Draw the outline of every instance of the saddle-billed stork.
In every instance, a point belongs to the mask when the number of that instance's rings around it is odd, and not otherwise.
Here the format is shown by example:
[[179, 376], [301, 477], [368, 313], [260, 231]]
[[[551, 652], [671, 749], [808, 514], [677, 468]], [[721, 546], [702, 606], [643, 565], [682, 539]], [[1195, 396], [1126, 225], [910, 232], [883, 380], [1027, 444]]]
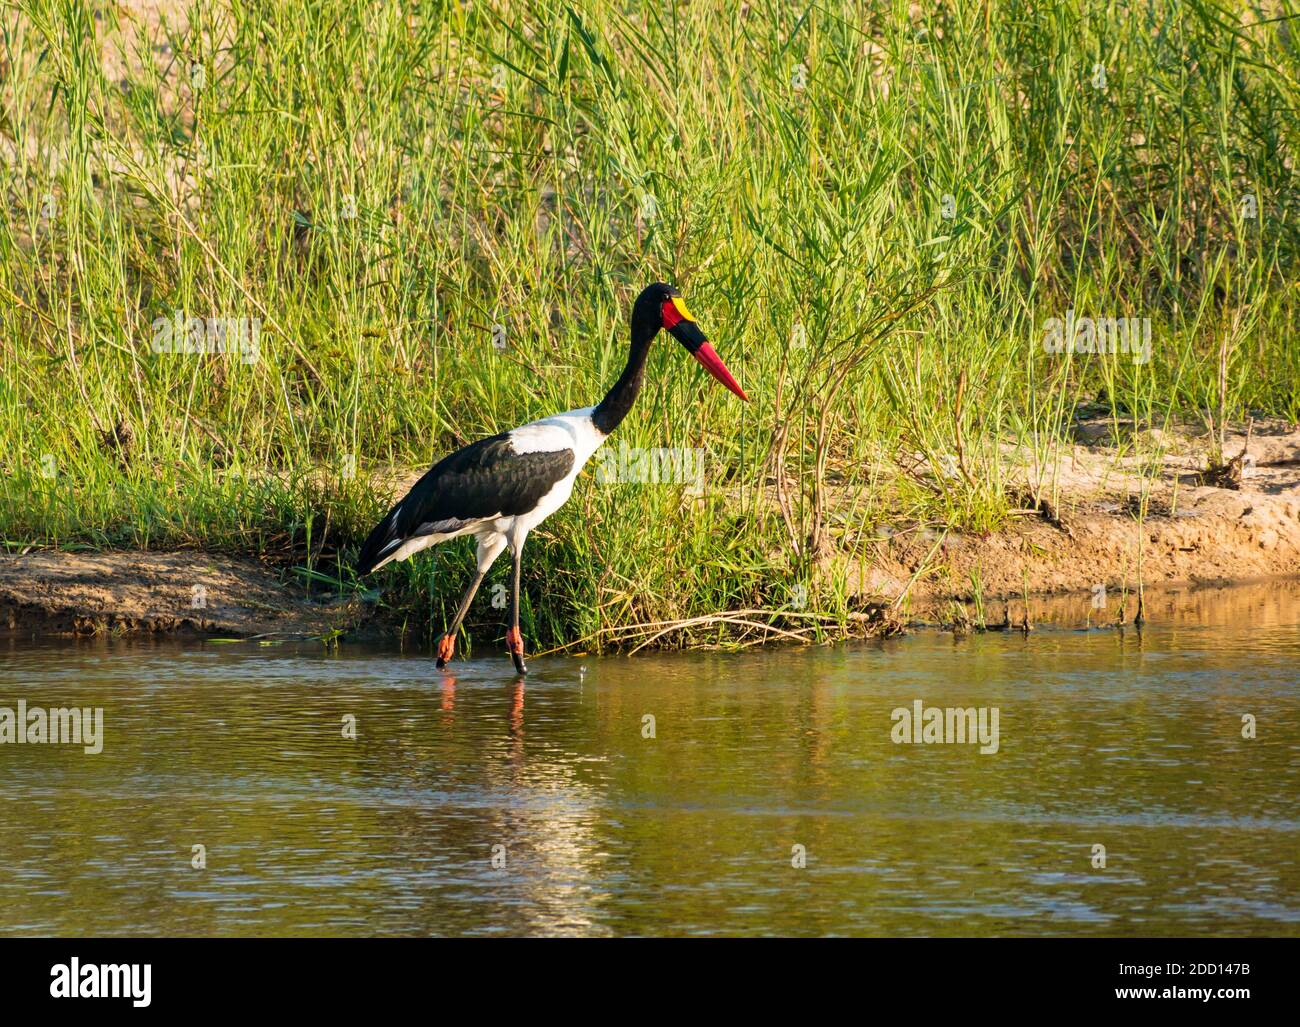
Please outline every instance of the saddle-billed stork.
[[630, 353], [622, 374], [597, 406], [564, 412], [475, 442], [438, 461], [371, 531], [360, 552], [357, 571], [362, 576], [435, 544], [466, 534], [477, 536], [477, 572], [464, 595], [452, 623], [437, 645], [437, 666], [442, 669], [454, 654], [455, 639], [472, 600], [490, 567], [508, 544], [513, 555], [513, 583], [507, 645], [518, 673], [526, 673], [519, 621], [521, 553], [528, 533], [569, 499], [576, 477], [589, 459], [626, 416], [641, 389], [649, 347], [660, 329], [666, 329], [720, 382], [744, 401], [748, 398], [693, 319], [676, 287], [656, 282], [641, 291], [632, 308]]

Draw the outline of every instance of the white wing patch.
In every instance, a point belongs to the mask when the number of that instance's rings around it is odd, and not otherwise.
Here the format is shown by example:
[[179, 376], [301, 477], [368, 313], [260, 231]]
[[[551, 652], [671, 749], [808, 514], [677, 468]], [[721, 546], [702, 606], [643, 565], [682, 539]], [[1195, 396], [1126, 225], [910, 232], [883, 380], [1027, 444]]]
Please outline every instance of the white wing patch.
[[519, 454], [538, 452], [554, 452], [567, 449], [574, 452], [575, 469], [580, 469], [596, 450], [605, 438], [595, 427], [591, 418], [593, 408], [584, 408], [552, 416], [517, 428], [509, 433], [512, 449]]
[[553, 452], [573, 448], [573, 436], [558, 424], [551, 423], [553, 419], [547, 419], [522, 426], [511, 431], [509, 437], [513, 451], [519, 455], [540, 452]]

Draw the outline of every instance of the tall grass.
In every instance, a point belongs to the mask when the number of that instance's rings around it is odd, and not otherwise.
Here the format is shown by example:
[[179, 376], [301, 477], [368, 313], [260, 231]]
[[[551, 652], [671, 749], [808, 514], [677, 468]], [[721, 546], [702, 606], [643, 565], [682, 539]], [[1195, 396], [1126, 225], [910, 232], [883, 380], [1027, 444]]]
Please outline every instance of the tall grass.
[[[633, 447], [704, 447], [708, 487], [696, 498], [681, 486], [582, 482], [569, 506], [534, 535], [525, 558], [528, 632], [549, 640], [596, 637], [601, 628], [743, 606], [783, 607], [802, 585], [815, 609], [847, 611], [841, 560], [863, 558], [883, 522], [995, 531], [1014, 504], [1006, 443], [1020, 444], [1048, 464], [1078, 402], [1099, 399], [1115, 416], [1300, 414], [1296, 279], [1300, 40], [1295, 4], [1004, 2], [930, 5], [829, 3], [358, 3], [164, 5], [161, 22], [142, 5], [28, 0], [4, 8], [0, 111], [6, 217], [0, 228], [0, 535], [9, 545], [196, 546], [300, 560], [336, 576], [390, 496], [381, 483], [475, 438], [548, 413], [597, 402], [624, 361], [629, 300], [649, 280], [674, 280], [755, 402], [740, 405], [665, 341], [652, 354], [647, 390], [617, 439]], [[1153, 359], [1043, 352], [1042, 323], [1067, 313], [1152, 319]], [[182, 316], [260, 319], [260, 358], [154, 353], [155, 319]], [[466, 578], [467, 552], [452, 546], [386, 573], [415, 625], [436, 626]]]

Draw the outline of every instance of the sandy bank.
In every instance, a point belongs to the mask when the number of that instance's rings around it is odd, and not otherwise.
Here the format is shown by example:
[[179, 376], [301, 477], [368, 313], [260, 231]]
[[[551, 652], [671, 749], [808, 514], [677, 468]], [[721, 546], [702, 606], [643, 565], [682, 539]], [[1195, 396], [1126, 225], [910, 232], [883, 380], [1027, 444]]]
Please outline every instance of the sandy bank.
[[[1140, 567], [1149, 618], [1160, 608], [1151, 597], [1171, 588], [1231, 584], [1300, 575], [1300, 429], [1280, 423], [1254, 425], [1248, 442], [1243, 430], [1229, 435], [1222, 449], [1229, 457], [1245, 452], [1239, 479], [1206, 483], [1211, 440], [1192, 431], [1162, 432], [1099, 420], [1075, 425], [1076, 441], [1047, 470], [1039, 471], [1031, 454], [1010, 450], [1005, 455], [1008, 466], [1019, 467], [1025, 505], [1007, 530], [986, 535], [956, 534], [922, 526], [887, 528], [861, 559], [831, 558], [826, 569], [844, 571], [861, 602], [893, 605], [901, 615], [945, 619], [954, 602], [983, 601], [990, 622], [1000, 614], [1003, 600], [1051, 596], [1079, 596], [1078, 619], [1133, 618]], [[0, 555], [0, 631], [33, 635], [182, 632], [234, 636], [320, 636], [336, 631], [374, 633], [373, 607], [359, 598], [321, 600], [310, 596], [299, 575], [251, 559], [193, 552], [33, 552]], [[1104, 587], [1105, 608], [1091, 603]]]

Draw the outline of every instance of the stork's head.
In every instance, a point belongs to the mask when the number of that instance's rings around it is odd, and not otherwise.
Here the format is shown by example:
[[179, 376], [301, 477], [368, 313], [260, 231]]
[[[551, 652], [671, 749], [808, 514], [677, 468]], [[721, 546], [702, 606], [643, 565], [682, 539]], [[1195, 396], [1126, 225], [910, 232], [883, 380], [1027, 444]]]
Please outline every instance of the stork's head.
[[644, 289], [634, 304], [632, 316], [632, 338], [650, 340], [661, 329], [667, 330], [711, 375], [743, 400], [748, 398], [698, 326], [677, 289], [665, 283], [654, 283]]

